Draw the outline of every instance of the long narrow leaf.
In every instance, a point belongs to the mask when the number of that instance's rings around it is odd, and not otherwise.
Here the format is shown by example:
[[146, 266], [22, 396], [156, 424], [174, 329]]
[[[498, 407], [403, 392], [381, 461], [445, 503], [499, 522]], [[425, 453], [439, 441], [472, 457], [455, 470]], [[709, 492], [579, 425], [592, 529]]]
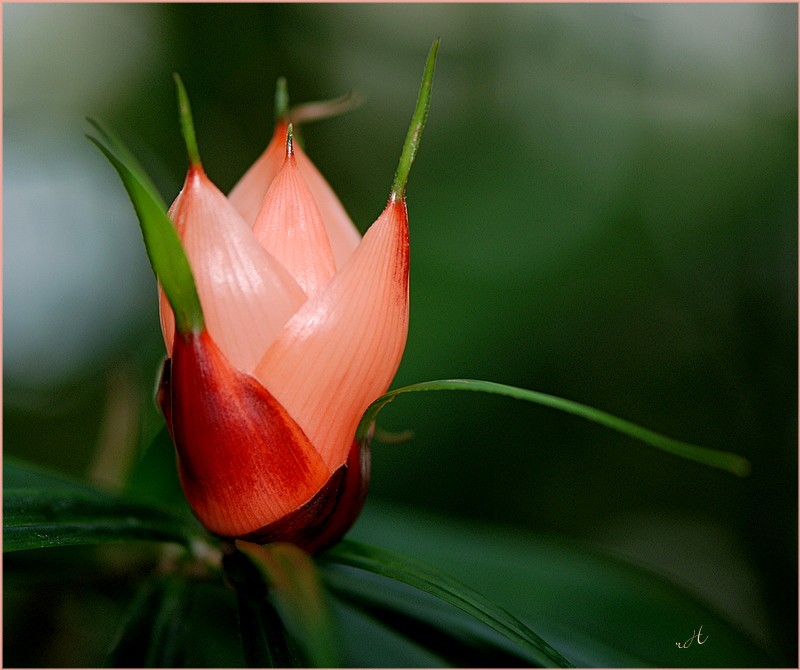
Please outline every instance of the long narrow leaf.
[[138, 216], [147, 252], [154, 271], [161, 283], [175, 314], [177, 328], [182, 332], [202, 329], [204, 324], [203, 314], [192, 273], [177, 232], [169, 219], [163, 202], [144, 171], [138, 164], [122, 142], [94, 121], [90, 121], [102, 139], [89, 136], [89, 140], [99, 148], [119, 174]]
[[360, 440], [365, 438], [370, 427], [382, 409], [400, 395], [415, 392], [440, 391], [471, 391], [501, 395], [538, 404], [565, 412], [592, 421], [669, 453], [743, 477], [749, 474], [751, 467], [747, 459], [733, 453], [703, 447], [672, 439], [600, 410], [552, 395], [487, 381], [466, 379], [452, 379], [418, 383], [390, 391], [374, 401], [366, 410], [357, 429], [356, 438]]
[[403, 589], [394, 595], [392, 586], [405, 586], [386, 579], [379, 586], [364, 578], [363, 572], [329, 566], [325, 573], [326, 583], [330, 591], [341, 600], [440, 658], [452, 667], [527, 667], [539, 665], [538, 659], [515, 647], [488, 627], [479, 624], [462, 612], [455, 613], [472, 625], [464, 625], [464, 621], [444, 617], [440, 609], [423, 607], [419, 602], [408, 598], [408, 593]]
[[468, 614], [497, 632], [524, 650], [545, 667], [572, 667], [571, 663], [545, 641], [512, 615], [466, 586], [428, 566], [418, 562], [378, 548], [346, 540], [319, 556], [322, 565], [344, 566], [364, 571], [401, 582], [442, 600]]
[[200, 533], [184, 519], [130, 499], [114, 496], [34, 467], [28, 468], [19, 462], [4, 463], [3, 520], [3, 550], [8, 551], [74, 545], [85, 545], [132, 540], [150, 540], [175, 542], [187, 545]]
[[[410, 508], [388, 506], [373, 500], [365, 509], [350, 537], [414, 556], [465, 583], [479, 586], [483, 593], [518, 616], [570, 660], [582, 667], [780, 667], [779, 661], [768, 654], [769, 643], [758, 634], [760, 599], [737, 600], [743, 594], [729, 593], [723, 603], [706, 602], [695, 590], [687, 590], [680, 574], [665, 576], [574, 541], [531, 535], [500, 526], [444, 516]], [[678, 650], [674, 642], [685, 640], [702, 624], [704, 636], [713, 633], [707, 644]], [[403, 594], [385, 588], [365, 594], [393, 607]], [[722, 578], [730, 568], [720, 563]], [[732, 620], [736, 610], [745, 620]], [[353, 592], [354, 586], [344, 583]]]

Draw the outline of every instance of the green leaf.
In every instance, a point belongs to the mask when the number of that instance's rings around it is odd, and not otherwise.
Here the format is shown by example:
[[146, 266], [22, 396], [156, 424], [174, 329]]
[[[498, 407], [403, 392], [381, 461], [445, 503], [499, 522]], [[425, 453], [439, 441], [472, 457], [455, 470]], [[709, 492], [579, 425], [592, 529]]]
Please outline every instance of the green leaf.
[[396, 199], [401, 199], [405, 197], [406, 188], [410, 170], [420, 145], [422, 133], [426, 123], [429, 109], [436, 59], [440, 41], [438, 37], [431, 46], [426, 62], [416, 105], [403, 147], [391, 190], [391, 198]]
[[[263, 582], [265, 592], [274, 603], [281, 621], [305, 664], [315, 667], [340, 667], [339, 645], [336, 630], [316, 568], [308, 554], [292, 544], [277, 543], [264, 546], [237, 540], [236, 546], [240, 553], [255, 567]], [[262, 641], [252, 639], [248, 655], [255, 655], [270, 648], [269, 632], [267, 630]], [[260, 616], [265, 617], [264, 624], [271, 624], [269, 611], [262, 610]]]
[[158, 576], [140, 589], [130, 607], [106, 659], [106, 667], [177, 667], [183, 662], [187, 608], [187, 584], [184, 579], [174, 576]]
[[[781, 667], [779, 663], [750, 638], [756, 631], [746, 631], [731, 621], [726, 613], [674, 581], [681, 575], [667, 577], [579, 543], [557, 538], [545, 538], [503, 527], [416, 510], [377, 504], [369, 501], [351, 535], [357, 539], [366, 538], [390, 550], [409, 553], [468, 584], [480, 584], [481, 592], [528, 624], [579, 667]], [[686, 640], [700, 624], [705, 635], [714, 632], [708, 643], [679, 651], [674, 642]], [[387, 606], [397, 607], [395, 594], [386, 588], [372, 594]]]
[[188, 95], [184, 86], [182, 80], [178, 74], [174, 72], [173, 77], [176, 85], [179, 108], [179, 115], [182, 134], [184, 138], [190, 163], [193, 166], [201, 166], [201, 162]]
[[112, 495], [15, 461], [4, 463], [3, 520], [3, 548], [5, 552], [28, 549], [137, 540], [173, 542], [188, 545], [200, 536], [197, 528], [189, 525], [186, 520], [132, 500]]
[[101, 139], [90, 136], [87, 138], [96, 145], [116, 169], [127, 191], [137, 213], [146, 248], [152, 267], [164, 290], [175, 314], [176, 328], [181, 332], [197, 331], [204, 327], [203, 315], [192, 272], [176, 230], [167, 216], [166, 206], [151, 181], [122, 142], [96, 121], [90, 120]]
[[677, 456], [744, 477], [750, 474], [751, 467], [749, 461], [741, 456], [728, 452], [699, 446], [669, 438], [625, 420], [579, 403], [543, 393], [487, 381], [464, 379], [452, 379], [418, 383], [390, 391], [377, 399], [367, 408], [358, 426], [356, 433], [356, 440], [365, 440], [370, 427], [382, 409], [400, 395], [413, 392], [442, 391], [475, 391], [501, 395], [538, 404], [565, 412], [594, 422]]
[[408, 593], [410, 587], [385, 579], [368, 580], [362, 572], [328, 567], [324, 574], [329, 590], [341, 600], [440, 658], [452, 667], [526, 667], [538, 664], [538, 659], [513, 646], [503, 637], [460, 612], [455, 617], [439, 608], [429, 606]]
[[372, 546], [345, 540], [319, 556], [320, 563], [326, 566], [341, 566], [367, 572], [400, 582], [440, 599], [459, 609], [489, 627], [526, 652], [539, 663], [548, 667], [573, 667], [570, 662], [518, 619], [468, 587], [424, 564]]

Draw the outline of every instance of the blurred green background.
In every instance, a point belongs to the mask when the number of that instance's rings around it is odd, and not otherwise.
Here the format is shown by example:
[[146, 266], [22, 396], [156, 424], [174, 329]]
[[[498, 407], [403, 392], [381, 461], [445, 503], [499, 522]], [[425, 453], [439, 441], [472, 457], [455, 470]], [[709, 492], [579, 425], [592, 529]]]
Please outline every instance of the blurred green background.
[[[410, 335], [394, 386], [447, 376], [488, 379], [552, 393], [600, 408], [680, 439], [737, 452], [751, 459], [754, 473], [745, 481], [665, 455], [577, 419], [505, 399], [445, 393], [403, 397], [381, 416], [383, 429], [415, 431], [413, 442], [374, 446], [370, 524], [387, 508], [429, 528], [484, 527], [520, 541], [553, 535], [616, 554], [666, 574], [714, 606], [772, 654], [776, 665], [797, 666], [797, 7], [793, 5], [182, 5], [5, 5], [3, 9], [4, 159], [3, 342], [4, 451], [113, 487], [159, 421], [150, 397], [162, 351], [155, 289], [133, 211], [115, 174], [85, 137], [85, 115], [103, 120], [123, 136], [171, 202], [186, 170], [171, 74], [179, 71], [189, 91], [206, 171], [223, 190], [229, 190], [271, 136], [273, 82], [285, 74], [294, 102], [325, 99], [354, 88], [367, 99], [356, 112], [304, 127], [305, 147], [363, 231], [383, 208], [414, 102], [427, 48], [436, 35], [442, 38], [429, 125], [408, 187], [412, 253]], [[37, 612], [19, 593], [6, 603], [6, 653], [24, 663], [25, 627]], [[509, 554], [508, 570], [474, 587], [499, 594], [516, 568]], [[426, 545], [412, 532], [395, 540], [398, 548], [424, 559]], [[75, 660], [93, 643], [73, 634]], [[86, 611], [112, 606], [106, 593]], [[62, 603], [62, 618], [79, 617]], [[52, 640], [70, 634], [46, 629]]]

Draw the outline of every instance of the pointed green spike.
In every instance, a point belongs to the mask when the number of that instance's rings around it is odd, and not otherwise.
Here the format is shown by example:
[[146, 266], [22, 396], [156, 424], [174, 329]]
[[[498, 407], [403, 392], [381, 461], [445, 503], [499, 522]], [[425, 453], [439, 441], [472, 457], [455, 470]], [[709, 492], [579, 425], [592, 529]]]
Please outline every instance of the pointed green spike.
[[179, 74], [173, 73], [177, 91], [181, 129], [185, 142], [190, 163], [193, 166], [202, 166], [201, 162], [188, 95]]
[[438, 37], [433, 43], [428, 55], [417, 101], [410, 125], [403, 147], [400, 159], [391, 189], [391, 199], [404, 199], [410, 169], [417, 153], [428, 114], [435, 66], [440, 39]]

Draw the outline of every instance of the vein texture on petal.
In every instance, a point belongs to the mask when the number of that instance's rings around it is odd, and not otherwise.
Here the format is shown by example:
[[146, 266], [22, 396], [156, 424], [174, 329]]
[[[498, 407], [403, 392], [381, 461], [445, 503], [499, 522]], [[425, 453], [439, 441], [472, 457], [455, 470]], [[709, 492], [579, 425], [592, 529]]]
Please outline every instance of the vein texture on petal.
[[338, 197], [325, 179], [301, 148], [297, 146], [296, 151], [297, 162], [319, 209], [326, 227], [337, 268], [342, 268], [358, 246], [361, 240], [361, 235], [346, 212]]
[[273, 396], [252, 377], [234, 369], [206, 331], [176, 336], [171, 367], [171, 414], [182, 486], [194, 512], [206, 527], [223, 536], [238, 536], [252, 532], [292, 512], [312, 498], [330, 477], [330, 473], [299, 426]]
[[280, 262], [291, 274], [308, 296], [312, 296], [331, 280], [336, 270], [330, 245], [322, 219], [313, 197], [300, 172], [293, 155], [288, 154], [282, 168], [270, 186], [253, 228], [253, 233], [262, 246]]
[[[295, 147], [295, 155], [298, 165], [319, 210], [326, 229], [337, 268], [341, 269], [359, 244], [361, 236], [333, 190], [299, 145]], [[273, 137], [265, 150], [230, 192], [229, 199], [247, 222], [253, 225], [260, 210], [267, 191], [283, 165], [288, 124], [281, 122], [276, 125]]]
[[404, 201], [391, 202], [369, 230], [349, 261], [318, 295], [310, 299], [286, 325], [256, 368], [255, 375], [277, 398], [303, 429], [330, 469], [334, 469], [346, 460], [358, 421], [368, 404], [387, 389], [398, 368], [407, 337], [408, 323], [408, 278], [409, 258], [407, 216]]
[[[250, 372], [288, 319], [305, 301], [305, 295], [286, 269], [258, 243], [249, 227], [224, 196], [199, 168], [193, 168], [188, 175], [182, 191], [170, 209], [170, 215], [178, 231], [194, 274], [209, 333], [233, 365], [241, 371]], [[169, 352], [172, 344], [171, 311], [164, 309], [166, 301], [162, 295], [162, 321]]]

